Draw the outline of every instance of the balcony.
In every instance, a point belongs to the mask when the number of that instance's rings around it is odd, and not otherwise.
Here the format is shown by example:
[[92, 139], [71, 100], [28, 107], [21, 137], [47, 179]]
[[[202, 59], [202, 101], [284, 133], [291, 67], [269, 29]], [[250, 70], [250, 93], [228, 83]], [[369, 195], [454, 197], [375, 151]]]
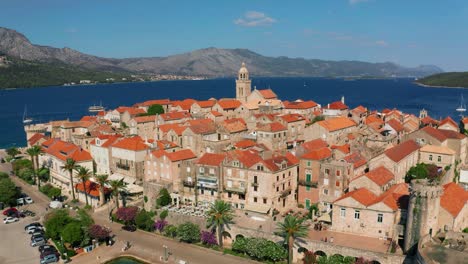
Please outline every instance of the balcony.
[[117, 162], [116, 167], [123, 170], [128, 170], [126, 171], [130, 170], [130, 166], [125, 164], [118, 163]]
[[304, 180], [300, 180], [298, 181], [299, 185], [313, 188], [318, 188], [318, 182], [313, 182]]
[[183, 182], [183, 186], [192, 188], [195, 187], [195, 182], [191, 181], [184, 180]]
[[224, 190], [227, 192], [235, 193], [240, 194], [244, 194], [246, 193], [246, 189], [243, 187], [230, 187], [224, 186]]
[[291, 188], [288, 188], [283, 191], [281, 193], [280, 197], [283, 198], [288, 197], [286, 196], [290, 195], [291, 191]]

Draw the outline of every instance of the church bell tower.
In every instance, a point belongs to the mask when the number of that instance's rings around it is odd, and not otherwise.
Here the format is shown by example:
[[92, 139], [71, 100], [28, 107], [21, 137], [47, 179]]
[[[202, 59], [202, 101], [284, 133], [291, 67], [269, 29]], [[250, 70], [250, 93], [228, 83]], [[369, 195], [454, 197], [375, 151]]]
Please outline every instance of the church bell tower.
[[240, 68], [238, 73], [238, 77], [236, 81], [236, 99], [245, 102], [247, 101], [247, 97], [250, 95], [251, 91], [251, 81], [249, 78], [249, 73], [244, 62], [243, 61], [241, 68]]

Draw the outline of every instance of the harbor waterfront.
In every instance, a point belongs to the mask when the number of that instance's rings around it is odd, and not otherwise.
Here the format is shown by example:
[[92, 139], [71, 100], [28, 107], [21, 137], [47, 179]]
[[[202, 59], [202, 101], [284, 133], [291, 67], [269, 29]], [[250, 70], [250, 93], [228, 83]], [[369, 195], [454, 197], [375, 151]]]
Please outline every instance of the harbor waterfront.
[[[232, 97], [232, 88], [234, 84], [234, 78], [220, 78], [222, 79], [148, 82], [128, 83], [46, 87], [27, 89], [0, 90], [0, 120], [3, 124], [0, 128], [0, 148], [26, 145], [23, 124], [24, 107], [27, 106], [28, 117], [33, 119], [33, 123], [67, 119], [78, 120], [84, 115], [89, 114], [88, 107], [101, 104], [108, 109], [113, 109], [122, 105], [130, 106], [137, 102], [153, 99], [160, 99], [167, 98], [174, 100], [189, 98], [200, 100], [215, 98]], [[464, 89], [427, 88], [413, 83], [414, 79], [355, 79], [333, 78], [254, 78], [252, 80], [252, 88], [262, 89], [271, 88], [284, 100], [313, 100], [320, 104], [338, 100], [344, 95], [347, 103], [351, 108], [362, 104], [372, 110], [381, 110], [385, 108], [396, 108], [404, 112], [416, 114], [423, 108], [427, 110], [432, 117], [437, 119], [451, 116], [456, 120], [460, 120], [455, 110], [459, 103], [461, 93], [466, 96]]]

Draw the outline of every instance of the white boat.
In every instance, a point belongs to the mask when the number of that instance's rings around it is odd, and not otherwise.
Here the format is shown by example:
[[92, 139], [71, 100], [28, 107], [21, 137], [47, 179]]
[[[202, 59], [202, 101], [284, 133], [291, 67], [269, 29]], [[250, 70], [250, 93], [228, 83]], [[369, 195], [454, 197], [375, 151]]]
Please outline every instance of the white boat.
[[23, 124], [27, 124], [32, 122], [33, 120], [32, 118], [28, 118], [27, 115], [27, 109], [25, 104], [25, 107], [23, 117]]
[[461, 112], [460, 113], [462, 116], [465, 111], [466, 113], [466, 105], [463, 98], [463, 94], [462, 93], [461, 98], [460, 106], [457, 108], [456, 109], [457, 112]]
[[102, 103], [99, 105], [94, 105], [89, 107], [88, 110], [90, 112], [99, 112], [104, 110], [105, 109], [102, 105]]

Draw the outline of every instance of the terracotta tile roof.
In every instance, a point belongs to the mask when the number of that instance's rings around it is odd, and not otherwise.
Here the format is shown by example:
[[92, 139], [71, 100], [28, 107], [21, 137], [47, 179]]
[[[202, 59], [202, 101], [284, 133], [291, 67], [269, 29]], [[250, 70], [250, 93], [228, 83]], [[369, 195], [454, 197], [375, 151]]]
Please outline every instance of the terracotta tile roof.
[[310, 151], [311, 150], [323, 148], [328, 147], [328, 143], [321, 139], [315, 139], [315, 140], [304, 142], [304, 143], [300, 145], [305, 149]]
[[90, 153], [80, 147], [69, 142], [66, 142], [59, 139], [50, 139], [42, 143], [42, 145], [44, 152], [57, 158], [64, 161], [68, 158], [72, 158], [77, 162], [89, 161], [93, 159]]
[[466, 136], [456, 131], [451, 130], [439, 129], [438, 130], [445, 136], [450, 139], [464, 139]]
[[344, 110], [348, 109], [348, 106], [343, 103], [340, 101], [336, 101], [334, 102], [333, 102], [326, 106], [325, 108], [329, 109], [338, 110]]
[[192, 99], [185, 99], [182, 101], [172, 101], [171, 103], [173, 107], [179, 107], [183, 110], [188, 111], [190, 111], [191, 107], [195, 102], [196, 104], [196, 100]]
[[357, 152], [355, 152], [343, 158], [347, 163], [351, 163], [355, 169], [365, 165], [367, 162], [367, 160], [359, 153]]
[[97, 117], [98, 116], [102, 117], [105, 116], [106, 112], [105, 114], [105, 111], [100, 111], [97, 113]]
[[301, 156], [301, 159], [312, 160], [322, 160], [331, 157], [332, 153], [330, 149], [328, 147], [324, 147], [322, 148], [314, 149], [305, 154]]
[[450, 125], [458, 129], [458, 124], [449, 116], [446, 117], [446, 118], [440, 121], [439, 126], [439, 127], [446, 124], [449, 125]]
[[160, 149], [164, 150], [178, 147], [179, 146], [175, 143], [167, 140], [157, 140], [155, 142], [158, 147], [158, 149]]
[[211, 111], [211, 114], [216, 117], [224, 116], [220, 113], [221, 112], [216, 111]]
[[226, 99], [224, 100], [218, 101], [218, 105], [223, 109], [225, 110], [229, 110], [236, 109], [242, 105], [242, 104], [239, 100], [231, 99]]
[[359, 189], [349, 192], [345, 194], [333, 202], [335, 203], [341, 200], [348, 198], [352, 198], [361, 204], [367, 207], [368, 206], [372, 204], [376, 200], [377, 196], [365, 188], [359, 188]]
[[[113, 143], [122, 138], [122, 136], [120, 135], [100, 135], [99, 134], [98, 139], [104, 141], [104, 143], [101, 143], [101, 147], [106, 148], [112, 145]], [[96, 145], [96, 139], [89, 144], [93, 145]]]
[[141, 151], [146, 150], [150, 148], [140, 136], [135, 136], [133, 137], [123, 138], [123, 139], [113, 144], [112, 147], [130, 150], [133, 151]]
[[256, 144], [256, 142], [255, 141], [246, 139], [247, 140], [242, 140], [235, 143], [234, 146], [237, 148], [244, 149], [255, 146]]
[[138, 123], [142, 123], [155, 122], [156, 116], [157, 115], [150, 115], [148, 116], [140, 116], [134, 117], [134, 120]]
[[165, 155], [173, 162], [184, 160], [193, 159], [197, 157], [190, 149], [183, 149], [178, 151], [172, 152], [167, 152]]
[[159, 125], [159, 127], [158, 127], [163, 133], [167, 133], [171, 130], [173, 130], [177, 135], [181, 136], [183, 131], [185, 131], [186, 128], [187, 130], [187, 126], [183, 126], [180, 124], [162, 124], [164, 125]]
[[191, 116], [189, 112], [185, 111], [179, 111], [177, 112], [170, 112], [159, 115], [163, 120], [167, 121], [178, 120], [186, 118], [191, 118]]
[[399, 121], [395, 119], [392, 119], [388, 121], [387, 124], [391, 127], [398, 133], [402, 132], [403, 130], [404, 132], [404, 128], [403, 126]]
[[350, 146], [349, 144], [345, 144], [343, 145], [333, 145], [332, 144], [331, 149], [335, 149], [340, 151], [345, 154], [349, 154], [350, 152]]
[[449, 148], [444, 146], [428, 145], [424, 145], [421, 149], [420, 147], [420, 152], [425, 152], [442, 154], [449, 155], [455, 155], [456, 153], [455, 151]]
[[361, 105], [359, 105], [359, 106], [351, 110], [354, 113], [358, 115], [359, 115], [363, 114], [367, 112], [367, 109]]
[[67, 122], [63, 122], [61, 125], [62, 128], [67, 128], [65, 129], [72, 128], [80, 127], [83, 128], [88, 128], [95, 124], [95, 122], [93, 121], [69, 121]]
[[257, 129], [258, 131], [271, 132], [275, 132], [284, 131], [288, 129], [285, 126], [278, 122], [271, 122], [273, 123], [262, 124], [258, 123], [257, 125]]
[[468, 124], [468, 117], [464, 117], [462, 120], [463, 124]]
[[202, 108], [209, 108], [214, 106], [216, 102], [216, 100], [206, 100], [204, 101], [197, 101], [196, 104], [200, 106]]
[[277, 95], [270, 89], [265, 89], [261, 90], [258, 90], [262, 96], [266, 99], [273, 99], [277, 98]]
[[308, 101], [293, 101], [295, 102], [284, 101], [283, 103], [285, 107], [285, 109], [308, 109], [313, 108], [318, 106], [319, 105], [315, 102], [310, 100]]
[[413, 120], [408, 120], [406, 121], [405, 121], [403, 125], [405, 129], [405, 131], [410, 132], [411, 132], [415, 131], [419, 129], [419, 124]]
[[373, 203], [374, 204], [376, 204], [382, 202], [393, 210], [403, 209], [407, 209], [408, 208], [409, 196], [409, 191], [408, 184], [404, 183], [399, 183], [401, 184], [396, 184], [394, 185], [384, 193], [378, 197], [377, 197]]
[[287, 152], [285, 156], [289, 161], [289, 163], [294, 164], [294, 165], [299, 164], [300, 161], [299, 158], [290, 152]]
[[116, 134], [116, 133], [115, 129], [111, 126], [107, 124], [102, 124], [92, 129], [92, 132], [100, 134]]
[[384, 114], [387, 114], [391, 112], [393, 110], [386, 108], [382, 110], [383, 115]]
[[400, 161], [409, 155], [419, 150], [420, 146], [413, 140], [408, 140], [404, 142], [389, 149], [384, 152], [386, 156], [395, 162], [399, 162]]
[[28, 139], [28, 141], [30, 145], [34, 145], [41, 139], [46, 139], [46, 138], [43, 134], [37, 133], [35, 134]]
[[94, 122], [97, 121], [97, 117], [95, 116], [84, 116], [79, 120], [82, 121], [90, 121]]
[[438, 125], [439, 122], [436, 120], [428, 116], [425, 117], [421, 119], [421, 123], [425, 125]]
[[220, 166], [223, 161], [226, 157], [226, 155], [224, 154], [216, 153], [218, 154], [212, 153], [205, 153], [196, 161], [196, 165], [197, 164], [212, 166]]
[[287, 114], [279, 116], [279, 118], [283, 119], [285, 122], [290, 123], [294, 122], [303, 121], [305, 120], [305, 117], [299, 114], [295, 114], [293, 113], [291, 114]]
[[276, 115], [277, 114], [271, 114], [262, 113], [258, 114], [254, 114], [254, 115], [257, 120], [258, 123], [258, 119], [264, 118], [269, 120], [272, 121], [275, 119]]
[[162, 105], [168, 105], [170, 104], [170, 100], [168, 99], [158, 99], [154, 100], [150, 100], [140, 103], [134, 105], [137, 106], [149, 106], [157, 104]]
[[[86, 186], [86, 193], [87, 193], [91, 196], [95, 197], [99, 197], [100, 195], [100, 186], [99, 184], [88, 180], [88, 182], [87, 180], [83, 186], [83, 183], [81, 182], [75, 185], [75, 188], [79, 191], [83, 193], [85, 192], [84, 190], [84, 186]], [[104, 188], [104, 192], [105, 194], [109, 194], [111, 191], [109, 188], [105, 187]]]
[[351, 127], [356, 126], [356, 123], [352, 120], [346, 117], [335, 117], [337, 118], [333, 118], [317, 122], [318, 124], [319, 125], [323, 127], [327, 130], [331, 132]]
[[375, 182], [378, 186], [382, 187], [383, 186], [392, 180], [394, 177], [393, 173], [391, 172], [383, 166], [380, 166], [376, 168], [372, 170], [371, 170], [365, 174], [356, 178], [357, 179], [362, 177], [366, 177]]
[[422, 131], [436, 139], [441, 142], [445, 141], [447, 138], [442, 131], [432, 127], [428, 126], [424, 127], [420, 130]]
[[380, 125], [383, 125], [384, 123], [384, 121], [376, 116], [377, 115], [371, 115], [367, 117], [366, 118], [366, 124], [368, 125], [372, 123], [376, 123]]
[[264, 160], [263, 163], [269, 170], [273, 172], [276, 171], [283, 169], [285, 169], [280, 166], [283, 164], [287, 165], [286, 166], [286, 167], [290, 167], [299, 163], [295, 163], [296, 159], [291, 158], [291, 157], [288, 158], [285, 156], [280, 155], [282, 156], [276, 156], [269, 159]]
[[128, 112], [131, 116], [135, 116], [139, 114], [143, 114], [146, 113], [143, 109], [134, 107], [130, 107], [120, 106], [115, 110], [121, 114]]
[[235, 118], [231, 119], [227, 119], [225, 120], [221, 123], [224, 128], [230, 133], [236, 133], [244, 131], [248, 130], [247, 129], [246, 122], [241, 118]]
[[227, 160], [231, 161], [236, 160], [243, 164], [246, 168], [249, 168], [253, 166], [253, 165], [263, 161], [263, 159], [259, 156], [257, 152], [250, 150], [234, 150], [226, 153], [226, 156]]
[[443, 186], [444, 188], [444, 192], [440, 200], [440, 205], [446, 210], [454, 217], [457, 217], [460, 212], [467, 203], [468, 197], [468, 192], [461, 187], [455, 183], [451, 182]]
[[[188, 127], [196, 134], [211, 134], [217, 132], [215, 124], [211, 119], [204, 119], [202, 120], [190, 120], [189, 122], [190, 126]], [[199, 121], [197, 122], [190, 122], [191, 121]]]

